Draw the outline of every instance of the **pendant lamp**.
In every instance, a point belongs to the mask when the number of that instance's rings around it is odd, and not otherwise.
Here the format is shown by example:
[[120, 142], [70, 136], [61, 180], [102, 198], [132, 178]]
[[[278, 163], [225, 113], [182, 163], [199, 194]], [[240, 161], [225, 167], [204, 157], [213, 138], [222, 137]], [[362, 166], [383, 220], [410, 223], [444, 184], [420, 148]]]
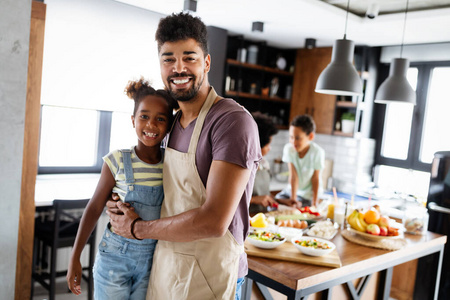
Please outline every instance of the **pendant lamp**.
[[406, 76], [409, 65], [409, 60], [405, 58], [402, 58], [403, 47], [405, 31], [406, 19], [408, 8], [409, 0], [407, 0], [404, 22], [402, 42], [400, 52], [400, 58], [396, 58], [392, 59], [388, 78], [381, 84], [376, 94], [374, 102], [382, 104], [397, 103], [402, 103], [416, 105], [416, 94], [415, 92], [409, 83]]
[[349, 7], [349, 0], [347, 1], [347, 10], [345, 26], [344, 38], [335, 41], [332, 51], [332, 55], [330, 64], [320, 74], [316, 84], [315, 92], [319, 93], [336, 95], [353, 96], [362, 95], [362, 85], [361, 80], [353, 64], [354, 49], [355, 45], [353, 41], [346, 39], [346, 35]]

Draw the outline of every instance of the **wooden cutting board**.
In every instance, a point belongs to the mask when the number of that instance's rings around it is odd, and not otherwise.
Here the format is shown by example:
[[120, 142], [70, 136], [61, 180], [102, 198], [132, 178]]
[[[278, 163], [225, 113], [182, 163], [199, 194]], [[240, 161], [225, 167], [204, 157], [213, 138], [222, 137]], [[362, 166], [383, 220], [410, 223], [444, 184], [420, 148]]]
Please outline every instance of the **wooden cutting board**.
[[264, 249], [258, 248], [246, 241], [244, 245], [247, 255], [262, 257], [270, 259], [275, 259], [303, 263], [337, 268], [341, 266], [341, 262], [338, 254], [336, 249], [330, 253], [326, 255], [318, 257], [311, 256], [303, 254], [297, 249], [290, 242], [286, 242], [274, 249]]

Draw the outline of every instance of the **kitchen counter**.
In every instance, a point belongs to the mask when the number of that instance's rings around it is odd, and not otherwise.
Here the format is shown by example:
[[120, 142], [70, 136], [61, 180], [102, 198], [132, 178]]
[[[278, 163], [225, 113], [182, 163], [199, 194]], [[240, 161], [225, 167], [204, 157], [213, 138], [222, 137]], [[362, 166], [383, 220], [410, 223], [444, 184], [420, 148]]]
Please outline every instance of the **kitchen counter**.
[[331, 241], [336, 245], [342, 264], [342, 268], [333, 268], [317, 266], [308, 264], [298, 263], [248, 256], [249, 270], [248, 279], [243, 292], [243, 299], [250, 300], [252, 282], [256, 282], [260, 286], [267, 286], [285, 295], [290, 299], [302, 299], [307, 296], [321, 291], [331, 298], [331, 287], [344, 284], [353, 286], [352, 281], [358, 278], [365, 277], [377, 272], [381, 272], [380, 281], [378, 285], [378, 299], [389, 299], [393, 267], [415, 259], [430, 255], [438, 256], [437, 262], [429, 276], [436, 281], [435, 287], [429, 287], [429, 299], [437, 299], [437, 290], [439, 283], [444, 245], [447, 240], [446, 236], [428, 232], [423, 236], [405, 235], [407, 244], [404, 248], [394, 251], [389, 251], [362, 246], [348, 241], [339, 233]]

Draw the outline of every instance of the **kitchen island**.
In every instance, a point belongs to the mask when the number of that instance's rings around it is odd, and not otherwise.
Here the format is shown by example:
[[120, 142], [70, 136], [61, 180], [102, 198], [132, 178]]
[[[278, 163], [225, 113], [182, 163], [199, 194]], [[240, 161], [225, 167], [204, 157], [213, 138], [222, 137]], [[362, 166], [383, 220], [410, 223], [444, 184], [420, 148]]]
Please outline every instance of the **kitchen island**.
[[[287, 299], [304, 299], [309, 295], [322, 291], [322, 299], [331, 299], [331, 291], [334, 286], [345, 285], [352, 299], [359, 299], [371, 275], [380, 271], [380, 276], [378, 284], [376, 299], [389, 299], [393, 271], [393, 267], [425, 256], [435, 256], [435, 263], [429, 275], [434, 283], [434, 286], [430, 286], [426, 299], [438, 299], [437, 292], [441, 270], [444, 246], [447, 240], [446, 236], [428, 232], [424, 235], [411, 235], [405, 234], [406, 246], [396, 251], [383, 250], [360, 245], [347, 241], [339, 232], [331, 241], [335, 244], [343, 266], [339, 268], [333, 268], [283, 261], [252, 256], [248, 256], [249, 272], [243, 291], [242, 299], [249, 300], [251, 296], [251, 291], [253, 282], [257, 283], [266, 299], [272, 298], [265, 287], [269, 287], [287, 296]], [[352, 281], [359, 278], [363, 278], [358, 286], [354, 287]], [[404, 276], [408, 278], [409, 273]]]

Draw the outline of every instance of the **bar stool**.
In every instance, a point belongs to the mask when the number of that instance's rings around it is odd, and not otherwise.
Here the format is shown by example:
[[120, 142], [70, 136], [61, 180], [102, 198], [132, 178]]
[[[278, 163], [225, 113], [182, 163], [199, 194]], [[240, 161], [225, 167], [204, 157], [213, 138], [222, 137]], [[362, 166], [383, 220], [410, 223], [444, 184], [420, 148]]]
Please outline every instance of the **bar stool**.
[[[52, 210], [54, 213], [53, 220], [41, 220], [38, 218], [35, 223], [34, 245], [33, 256], [32, 284], [31, 297], [33, 296], [33, 289], [34, 281], [39, 282], [43, 287], [49, 291], [49, 300], [55, 300], [55, 282], [57, 277], [66, 276], [67, 270], [57, 272], [56, 267], [58, 249], [68, 247], [72, 247], [74, 243], [81, 218], [82, 212], [90, 199], [82, 199], [80, 200], [54, 200]], [[95, 227], [87, 242], [89, 246], [89, 266], [82, 269], [88, 271], [88, 275], [84, 274], [81, 277], [88, 282], [88, 299], [93, 300], [93, 268], [95, 257], [96, 228]], [[47, 250], [50, 247], [50, 264], [47, 263]]]

